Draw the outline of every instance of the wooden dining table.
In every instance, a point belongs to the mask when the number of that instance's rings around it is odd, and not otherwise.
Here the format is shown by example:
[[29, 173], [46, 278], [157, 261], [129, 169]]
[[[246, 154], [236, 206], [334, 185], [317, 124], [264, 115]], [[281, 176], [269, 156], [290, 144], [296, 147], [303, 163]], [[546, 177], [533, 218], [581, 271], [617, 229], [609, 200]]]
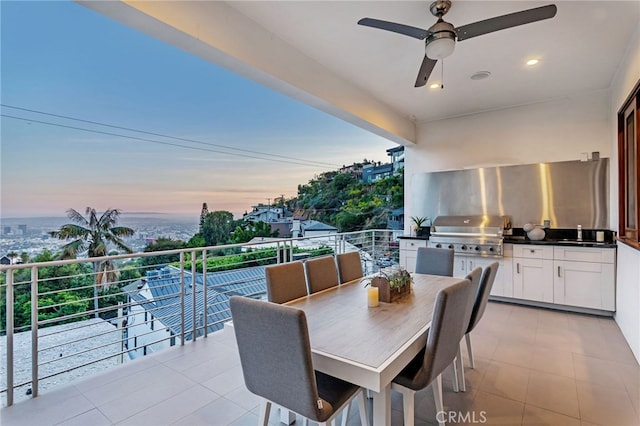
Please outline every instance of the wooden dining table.
[[373, 398], [373, 426], [389, 426], [391, 417], [390, 387], [393, 379], [425, 345], [427, 332], [429, 328], [438, 291], [463, 280], [449, 277], [421, 274], [413, 274], [414, 283], [411, 293], [395, 303], [382, 303], [377, 307], [367, 307], [367, 289], [361, 281], [357, 280], [291, 301], [286, 304], [304, 310], [307, 318], [314, 366], [316, 370], [358, 385], [370, 390]]

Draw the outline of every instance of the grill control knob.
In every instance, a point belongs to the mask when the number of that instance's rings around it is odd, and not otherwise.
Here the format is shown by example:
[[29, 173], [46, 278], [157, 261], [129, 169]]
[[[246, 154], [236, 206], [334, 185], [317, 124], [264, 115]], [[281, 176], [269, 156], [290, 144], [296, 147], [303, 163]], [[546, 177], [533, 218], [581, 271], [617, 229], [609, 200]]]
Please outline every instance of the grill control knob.
[[467, 250], [468, 247], [466, 245], [462, 245], [461, 249], [463, 250]]
[[494, 248], [493, 247], [489, 247], [489, 251], [492, 252], [494, 251]]
[[479, 251], [480, 249], [479, 245], [478, 247], [477, 245], [475, 248], [476, 251]]
[[451, 243], [448, 247], [449, 249], [453, 249], [454, 247]]
[[437, 248], [441, 248], [442, 247], [440, 243], [438, 243], [434, 246]]

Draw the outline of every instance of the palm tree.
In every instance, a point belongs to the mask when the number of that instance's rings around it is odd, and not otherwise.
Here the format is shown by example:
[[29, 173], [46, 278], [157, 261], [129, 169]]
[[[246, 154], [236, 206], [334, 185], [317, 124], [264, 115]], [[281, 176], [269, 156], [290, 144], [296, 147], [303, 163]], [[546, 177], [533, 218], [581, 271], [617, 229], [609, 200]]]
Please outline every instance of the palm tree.
[[[84, 216], [74, 209], [67, 210], [67, 215], [74, 223], [63, 225], [59, 230], [48, 233], [53, 237], [63, 240], [73, 240], [62, 247], [62, 251], [59, 258], [64, 259], [76, 258], [78, 254], [86, 251], [89, 258], [108, 256], [108, 251], [107, 247], [110, 243], [128, 254], [133, 252], [120, 238], [133, 235], [135, 230], [127, 227], [115, 226], [121, 212], [117, 209], [107, 209], [99, 218], [94, 208], [87, 207]], [[113, 261], [108, 260], [104, 261], [93, 261], [94, 283], [94, 316], [98, 318], [98, 289], [107, 288], [109, 284], [117, 279], [116, 266]]]

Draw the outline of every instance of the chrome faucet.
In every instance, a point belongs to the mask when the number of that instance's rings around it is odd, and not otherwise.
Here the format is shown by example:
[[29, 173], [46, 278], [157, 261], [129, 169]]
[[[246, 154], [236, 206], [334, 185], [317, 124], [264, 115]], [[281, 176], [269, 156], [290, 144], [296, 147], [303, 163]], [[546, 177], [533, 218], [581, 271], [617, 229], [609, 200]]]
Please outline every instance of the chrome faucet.
[[582, 241], [582, 227], [581, 225], [577, 225], [577, 241]]

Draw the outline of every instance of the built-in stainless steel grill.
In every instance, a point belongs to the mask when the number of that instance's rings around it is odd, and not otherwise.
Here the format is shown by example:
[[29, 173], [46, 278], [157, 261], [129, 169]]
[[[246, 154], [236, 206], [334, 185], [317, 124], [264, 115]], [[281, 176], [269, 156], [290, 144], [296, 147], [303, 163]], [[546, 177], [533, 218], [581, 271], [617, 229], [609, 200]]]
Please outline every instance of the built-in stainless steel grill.
[[503, 256], [503, 231], [510, 228], [510, 222], [508, 216], [483, 215], [471, 215], [469, 216], [439, 216], [433, 221], [430, 239], [428, 245], [432, 247], [453, 249], [455, 253], [486, 256]]

